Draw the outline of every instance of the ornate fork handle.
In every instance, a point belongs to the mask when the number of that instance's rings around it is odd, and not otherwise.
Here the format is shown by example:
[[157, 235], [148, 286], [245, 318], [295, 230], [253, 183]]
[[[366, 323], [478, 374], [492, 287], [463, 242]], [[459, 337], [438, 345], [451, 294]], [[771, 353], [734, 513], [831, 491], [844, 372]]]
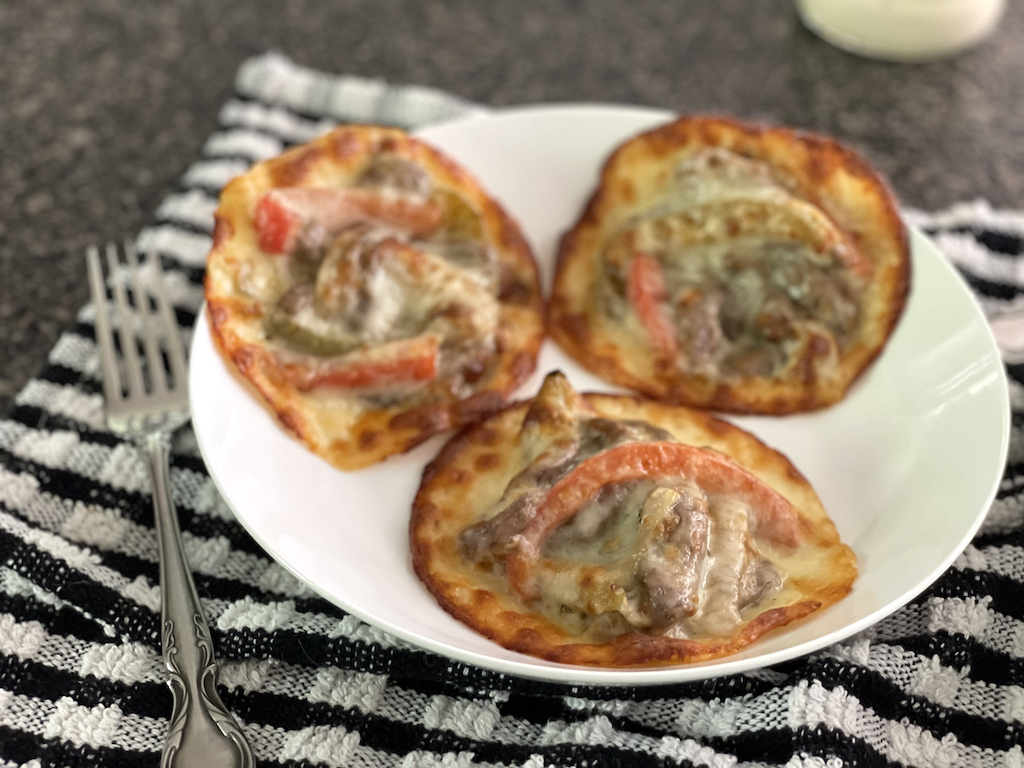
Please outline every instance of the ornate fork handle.
[[225, 707], [216, 691], [217, 669], [211, 637], [183, 550], [176, 512], [170, 494], [168, 466], [169, 436], [165, 433], [147, 436], [141, 446], [146, 456], [152, 482], [155, 519], [160, 556], [160, 579], [162, 603], [162, 635], [163, 655], [173, 696], [173, 707], [168, 738], [161, 761], [162, 768], [177, 766], [181, 768], [223, 766], [253, 768], [255, 763], [252, 752], [234, 719]]

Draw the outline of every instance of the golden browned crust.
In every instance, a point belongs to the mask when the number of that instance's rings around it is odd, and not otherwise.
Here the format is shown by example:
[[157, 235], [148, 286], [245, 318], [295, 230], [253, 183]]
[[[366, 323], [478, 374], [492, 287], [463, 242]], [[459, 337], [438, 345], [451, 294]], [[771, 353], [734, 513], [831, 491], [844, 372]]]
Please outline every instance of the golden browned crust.
[[[778, 414], [817, 409], [837, 402], [882, 350], [902, 312], [911, 283], [908, 238], [890, 190], [863, 159], [834, 140], [798, 131], [749, 125], [723, 118], [685, 117], [637, 136], [618, 147], [603, 166], [599, 185], [576, 224], [562, 237], [549, 309], [549, 333], [569, 355], [606, 380], [670, 402], [730, 412]], [[652, 342], [637, 319], [610, 318], [595, 295], [605, 253], [613, 239], [663, 200], [677, 164], [706, 148], [718, 148], [768, 164], [775, 181], [793, 197], [817, 207], [838, 230], [856, 259], [861, 289], [858, 300], [859, 318], [852, 340], [836, 354], [835, 343], [811, 335], [784, 367], [768, 375], [717, 375], [682, 368]]]
[[[213, 336], [222, 354], [254, 385], [284, 426], [320, 456], [341, 469], [356, 469], [408, 450], [433, 435], [460, 426], [502, 405], [510, 393], [532, 372], [543, 335], [543, 308], [536, 263], [517, 224], [468, 172], [433, 147], [395, 128], [349, 125], [259, 164], [224, 187], [216, 214], [214, 244], [208, 260], [205, 291]], [[426, 171], [436, 188], [457, 193], [478, 213], [485, 242], [496, 252], [500, 282], [497, 292], [499, 303], [495, 350], [485, 373], [468, 394], [455, 395], [438, 389], [427, 402], [374, 406], [346, 391], [301, 391], [288, 375], [263, 329], [267, 306], [238, 289], [239, 273], [272, 263], [278, 257], [261, 250], [254, 217], [258, 201], [272, 188], [296, 186], [337, 188], [351, 186], [375, 155], [383, 152], [411, 161]]]
[[[562, 663], [616, 667], [682, 664], [718, 658], [738, 651], [768, 632], [834, 603], [848, 594], [857, 575], [854, 552], [843, 543], [810, 484], [784, 455], [767, 447], [752, 435], [705, 412], [631, 396], [589, 394], [583, 396], [596, 415], [615, 420], [642, 420], [668, 430], [674, 438], [687, 445], [712, 448], [731, 457], [792, 505], [799, 516], [799, 543], [794, 549], [781, 548], [772, 555], [788, 575], [781, 591], [766, 602], [743, 611], [742, 620], [730, 637], [683, 639], [639, 631], [625, 632], [604, 643], [583, 642], [541, 614], [512, 589], [504, 574], [468, 561], [459, 545], [459, 533], [486, 518], [510, 481], [523, 467], [521, 434], [531, 403], [514, 404], [456, 434], [425, 470], [409, 526], [414, 570], [447, 613], [508, 649]], [[546, 415], [534, 411], [540, 431], [550, 435], [558, 429]]]

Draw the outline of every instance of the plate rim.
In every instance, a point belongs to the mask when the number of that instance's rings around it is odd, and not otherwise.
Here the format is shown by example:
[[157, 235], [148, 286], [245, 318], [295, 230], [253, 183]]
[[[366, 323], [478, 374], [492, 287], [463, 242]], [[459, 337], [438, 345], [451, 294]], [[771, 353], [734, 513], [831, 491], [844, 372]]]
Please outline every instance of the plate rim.
[[[205, 446], [201, 430], [195, 429], [196, 440], [207, 471], [217, 490], [240, 524], [272, 560], [321, 597], [368, 624], [386, 632], [414, 648], [427, 650], [449, 659], [518, 678], [576, 685], [618, 687], [635, 686], [640, 687], [696, 681], [755, 670], [805, 656], [851, 636], [893, 614], [921, 594], [953, 564], [978, 532], [998, 491], [1008, 455], [1011, 420], [1008, 379], [1005, 372], [999, 379], [1000, 399], [1005, 405], [1000, 426], [999, 470], [994, 477], [984, 503], [958, 543], [914, 588], [864, 617], [817, 638], [761, 655], [739, 660], [729, 656], [696, 664], [627, 669], [558, 664], [524, 656], [525, 661], [502, 659], [455, 647], [424, 637], [348, 604], [301, 574], [292, 563], [287, 562], [236, 507], [229, 497]], [[678, 113], [657, 107], [595, 102], [559, 102], [522, 105], [477, 111], [410, 132], [430, 143], [431, 130], [457, 127], [466, 123], [522, 117], [553, 112], [565, 114], [589, 111], [608, 111], [620, 116], [633, 115], [670, 119]], [[905, 222], [910, 238], [911, 258], [933, 258], [956, 283], [977, 314], [984, 319], [982, 310], [970, 288], [929, 237], [916, 227]], [[208, 342], [214, 355], [223, 362], [209, 327], [205, 300], [196, 316], [189, 357], [201, 343]], [[984, 324], [992, 352], [998, 357], [995, 340], [986, 320]], [[190, 366], [189, 379], [190, 399], [196, 390], [192, 380], [194, 367]]]

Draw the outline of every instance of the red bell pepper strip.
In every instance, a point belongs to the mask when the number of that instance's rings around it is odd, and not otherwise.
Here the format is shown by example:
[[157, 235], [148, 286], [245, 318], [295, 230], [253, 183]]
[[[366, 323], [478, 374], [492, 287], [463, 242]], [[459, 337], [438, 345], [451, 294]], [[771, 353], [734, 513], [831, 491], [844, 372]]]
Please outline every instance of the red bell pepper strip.
[[310, 364], [286, 364], [281, 367], [288, 382], [301, 391], [323, 388], [359, 389], [384, 387], [394, 385], [423, 383], [434, 380], [438, 373], [438, 355], [441, 341], [439, 335], [429, 334], [383, 345], [374, 349], [368, 354], [355, 354], [333, 360], [318, 361]]
[[278, 197], [267, 193], [258, 201], [255, 213], [254, 222], [257, 232], [259, 247], [264, 251], [277, 254], [292, 251], [299, 228], [299, 216], [283, 204]]
[[654, 257], [642, 252], [636, 254], [631, 263], [627, 279], [627, 299], [635, 312], [653, 347], [662, 355], [670, 359], [674, 358], [678, 350], [678, 343], [675, 329], [662, 304], [668, 298], [661, 265]]
[[254, 215], [254, 222], [260, 248], [269, 253], [288, 254], [294, 250], [299, 235], [306, 226], [319, 225], [329, 234], [336, 234], [350, 225], [363, 221], [376, 221], [416, 237], [429, 235], [440, 226], [443, 211], [441, 205], [432, 199], [420, 200], [370, 189], [346, 188], [281, 187], [273, 189], [263, 195], [257, 203]]

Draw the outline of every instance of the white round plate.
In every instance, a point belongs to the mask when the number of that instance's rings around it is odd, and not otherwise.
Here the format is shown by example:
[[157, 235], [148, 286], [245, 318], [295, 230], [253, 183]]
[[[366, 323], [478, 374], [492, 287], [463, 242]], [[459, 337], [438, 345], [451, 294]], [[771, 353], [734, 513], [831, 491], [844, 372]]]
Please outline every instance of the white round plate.
[[[847, 599], [805, 621], [770, 634], [739, 654], [704, 664], [637, 670], [609, 670], [554, 664], [505, 650], [448, 616], [412, 573], [407, 534], [409, 511], [424, 465], [438, 452], [444, 438], [436, 438], [409, 453], [352, 474], [333, 469], [286, 433], [215, 350], [205, 316], [198, 320], [191, 356], [192, 415], [199, 444], [214, 481], [241, 522], [268, 553], [327, 598], [353, 614], [412, 643], [462, 661], [514, 675], [583, 684], [640, 685], [692, 680], [765, 666], [811, 652], [870, 625], [912, 599], [942, 573], [969, 542], [995, 494], [1005, 461], [1009, 430], [1008, 390], [1003, 369], [987, 323], [966, 287], [924, 235], [912, 233], [913, 285], [907, 308], [883, 354], [840, 404], [818, 413], [785, 417], [752, 417], [732, 419], [790, 457], [815, 487], [844, 539], [855, 550], [861, 575]], [[592, 190], [602, 161], [617, 143], [672, 116], [662, 110], [577, 104], [510, 109], [432, 127], [418, 134], [468, 167], [523, 225], [549, 285], [558, 236], [575, 221]], [[611, 391], [547, 342], [535, 376], [517, 394], [533, 395], [544, 373], [560, 367], [580, 389]]]

